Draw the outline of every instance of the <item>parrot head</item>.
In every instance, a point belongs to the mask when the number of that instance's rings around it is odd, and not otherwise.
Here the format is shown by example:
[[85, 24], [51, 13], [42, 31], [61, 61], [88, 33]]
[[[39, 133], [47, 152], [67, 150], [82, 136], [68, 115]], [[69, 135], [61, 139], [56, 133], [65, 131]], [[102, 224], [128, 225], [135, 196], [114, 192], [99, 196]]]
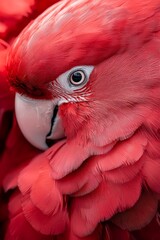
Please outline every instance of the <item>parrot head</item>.
[[26, 27], [18, 37], [14, 43], [9, 54], [7, 67], [10, 85], [16, 92], [16, 114], [19, 125], [24, 135], [32, 144], [41, 149], [46, 149], [57, 140], [65, 138], [70, 139], [77, 138], [80, 143], [92, 142], [95, 146], [104, 146], [130, 138], [134, 133], [150, 126], [156, 117], [160, 95], [160, 78], [159, 55], [157, 51], [158, 43], [156, 36], [160, 28], [157, 21], [158, 17], [155, 12], [159, 7], [159, 1], [133, 1], [111, 0], [112, 1], [102, 0], [93, 1], [87, 0], [63, 0], [51, 7]]

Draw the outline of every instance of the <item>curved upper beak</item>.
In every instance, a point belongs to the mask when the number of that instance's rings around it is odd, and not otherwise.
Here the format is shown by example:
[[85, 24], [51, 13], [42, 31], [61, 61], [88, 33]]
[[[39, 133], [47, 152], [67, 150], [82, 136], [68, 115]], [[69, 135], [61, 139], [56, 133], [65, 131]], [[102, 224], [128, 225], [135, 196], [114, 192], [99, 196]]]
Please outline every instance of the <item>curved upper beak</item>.
[[50, 145], [55, 140], [61, 139], [65, 137], [64, 129], [62, 123], [62, 121], [59, 115], [58, 108], [58, 101], [54, 100], [39, 100], [33, 99], [26, 97], [21, 96], [20, 94], [16, 93], [15, 102], [15, 107], [17, 120], [20, 128], [23, 134], [30, 143], [36, 147], [42, 150], [43, 150], [47, 149]]

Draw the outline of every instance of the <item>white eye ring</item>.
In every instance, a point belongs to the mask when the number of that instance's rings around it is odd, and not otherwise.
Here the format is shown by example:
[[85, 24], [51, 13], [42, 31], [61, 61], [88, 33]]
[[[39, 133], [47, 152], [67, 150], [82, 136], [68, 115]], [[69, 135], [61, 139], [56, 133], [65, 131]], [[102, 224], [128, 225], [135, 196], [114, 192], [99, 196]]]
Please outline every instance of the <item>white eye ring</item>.
[[77, 71], [73, 71], [69, 76], [69, 82], [74, 86], [78, 86], [82, 84], [86, 81], [86, 76], [84, 71], [82, 70], [75, 70]]
[[[73, 92], [79, 90], [82, 88], [86, 85], [90, 78], [90, 76], [94, 68], [94, 66], [90, 65], [84, 65], [80, 66], [76, 66], [72, 68], [58, 76], [58, 78], [53, 82], [54, 84], [54, 88], [58, 87], [58, 88], [62, 89], [62, 91], [68, 94], [70, 94], [75, 93]], [[80, 75], [80, 78], [75, 80], [73, 77], [73, 76], [75, 73]]]

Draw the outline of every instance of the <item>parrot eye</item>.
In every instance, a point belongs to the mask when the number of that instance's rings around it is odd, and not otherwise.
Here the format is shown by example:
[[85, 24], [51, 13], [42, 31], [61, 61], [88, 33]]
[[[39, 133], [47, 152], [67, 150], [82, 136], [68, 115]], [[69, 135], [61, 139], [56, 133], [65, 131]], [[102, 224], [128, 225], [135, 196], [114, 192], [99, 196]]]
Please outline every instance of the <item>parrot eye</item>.
[[94, 68], [94, 66], [90, 65], [85, 65], [81, 66], [78, 66], [74, 67], [71, 69], [65, 72], [58, 77], [54, 83], [55, 85], [57, 84], [66, 92], [70, 94], [73, 93], [78, 90], [82, 88], [86, 85], [90, 78], [90, 76]]
[[86, 81], [86, 77], [85, 73], [81, 70], [77, 70], [79, 71], [75, 71], [70, 74], [69, 79], [70, 83], [75, 86], [76, 86], [80, 85]]

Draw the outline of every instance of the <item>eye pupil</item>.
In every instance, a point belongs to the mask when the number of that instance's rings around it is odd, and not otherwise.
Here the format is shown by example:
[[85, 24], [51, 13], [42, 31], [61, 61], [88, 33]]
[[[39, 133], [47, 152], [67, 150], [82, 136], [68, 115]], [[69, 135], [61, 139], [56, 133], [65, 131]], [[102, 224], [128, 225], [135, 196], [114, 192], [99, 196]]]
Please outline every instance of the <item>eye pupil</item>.
[[72, 76], [72, 80], [75, 82], [80, 82], [82, 79], [82, 74], [79, 72], [74, 72]]
[[85, 73], [84, 75], [83, 71], [76, 71], [72, 73], [70, 78], [70, 82], [75, 85], [77, 85], [83, 83], [85, 79]]

